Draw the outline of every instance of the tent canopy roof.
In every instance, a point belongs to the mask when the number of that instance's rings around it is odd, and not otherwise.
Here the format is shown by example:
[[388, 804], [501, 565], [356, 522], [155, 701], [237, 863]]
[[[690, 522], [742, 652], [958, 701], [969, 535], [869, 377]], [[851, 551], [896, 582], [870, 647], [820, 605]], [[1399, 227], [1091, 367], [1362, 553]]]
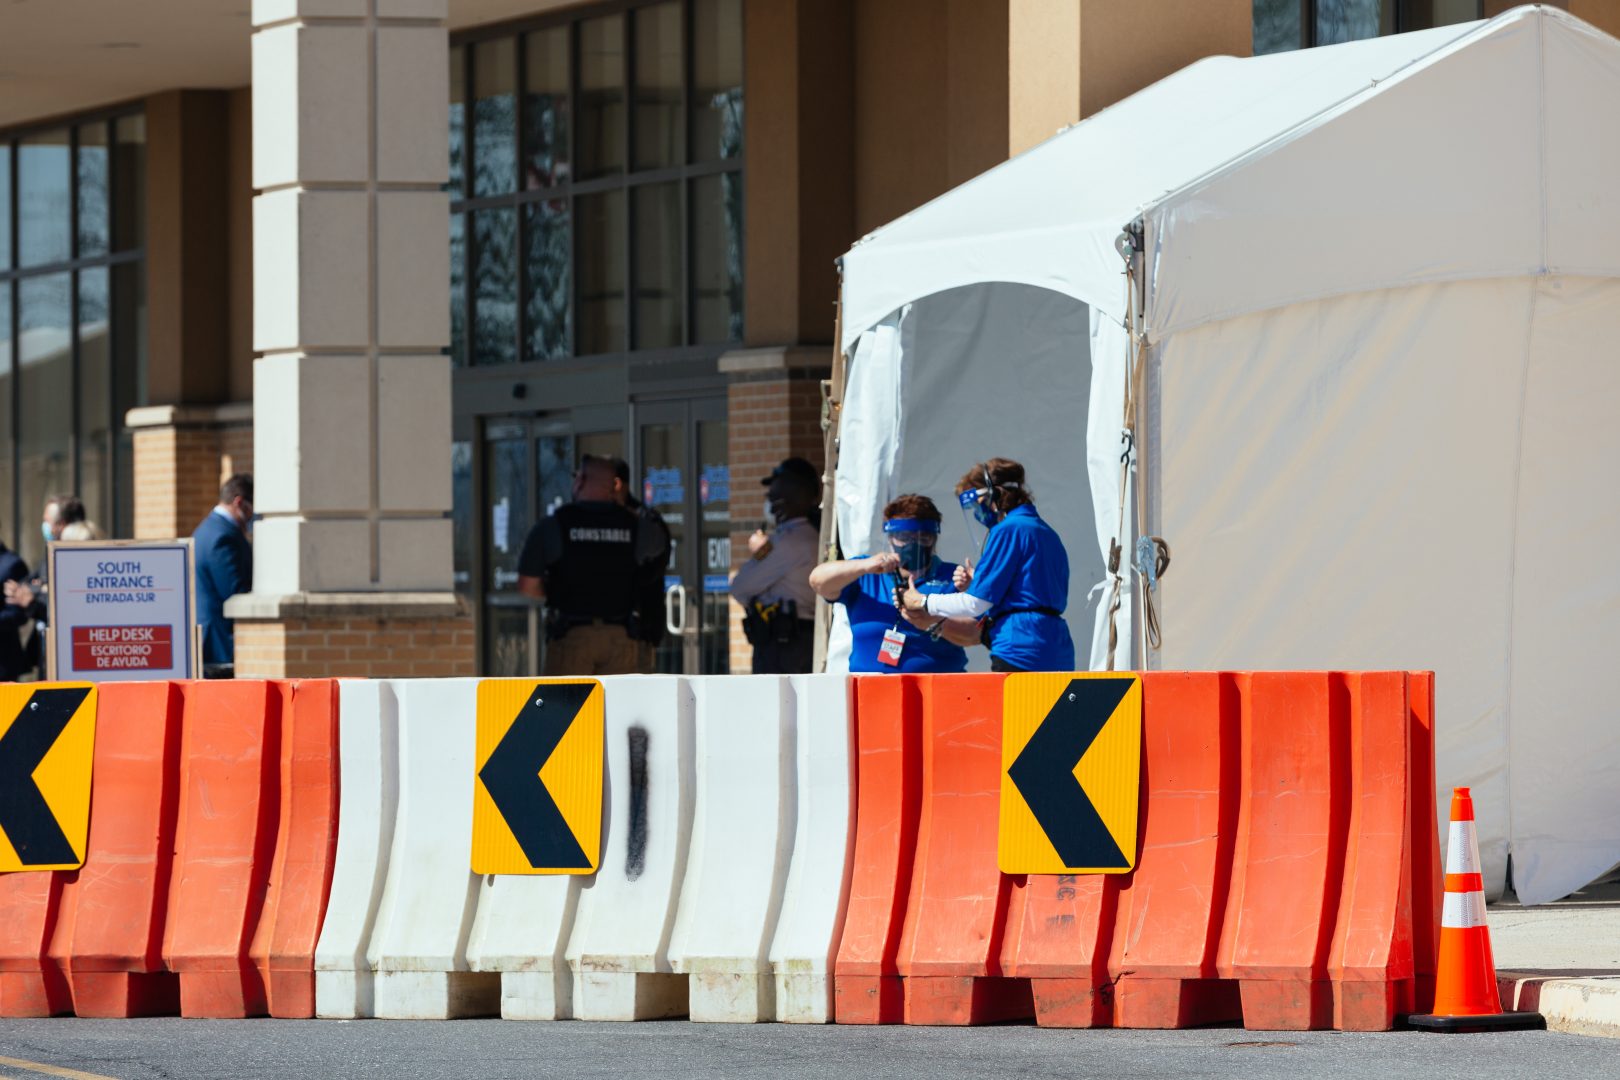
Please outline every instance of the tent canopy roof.
[[[1556, 8], [1520, 7], [1488, 21], [1254, 58], [1215, 57], [1196, 62], [872, 233], [854, 246], [844, 260], [844, 348], [884, 316], [923, 296], [977, 282], [1008, 281], [1054, 289], [1122, 319], [1125, 292], [1115, 240], [1129, 222], [1146, 219], [1149, 264], [1148, 327], [1151, 335], [1304, 299], [1427, 280], [1546, 272], [1563, 238], [1561, 270], [1615, 277], [1620, 264], [1620, 195], [1613, 190], [1620, 147], [1620, 43]], [[1561, 239], [1555, 203], [1583, 217]], [[1559, 191], [1548, 190], [1551, 173], [1571, 180]]]

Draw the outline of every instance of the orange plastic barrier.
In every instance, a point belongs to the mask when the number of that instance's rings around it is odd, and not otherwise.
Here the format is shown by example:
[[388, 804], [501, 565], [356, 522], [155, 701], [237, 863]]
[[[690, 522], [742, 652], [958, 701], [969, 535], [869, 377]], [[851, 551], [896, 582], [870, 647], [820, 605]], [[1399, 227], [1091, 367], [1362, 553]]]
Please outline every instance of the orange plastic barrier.
[[270, 1016], [285, 1018], [313, 1018], [315, 1005], [313, 959], [333, 876], [339, 809], [338, 692], [334, 679], [275, 683], [282, 720], [280, 818], [268, 889], [249, 954], [266, 988]]
[[279, 820], [280, 694], [268, 682], [216, 682], [182, 683], [184, 702], [179, 816], [174, 867], [163, 953], [168, 968], [180, 975], [181, 1015], [191, 1017], [232, 1018], [265, 1014], [267, 1007], [265, 983], [247, 952], [264, 900]]
[[[996, 792], [999, 785], [999, 682], [995, 676], [918, 676], [922, 733], [920, 790], [903, 767], [915, 721], [900, 678], [879, 676], [857, 680], [859, 763], [855, 879], [838, 966], [839, 1022], [890, 1022], [901, 1017], [892, 993], [903, 980], [904, 1020], [913, 1023], [974, 1023], [1018, 1014], [1032, 1000], [1038, 1022], [1047, 1026], [1179, 1027], [1240, 1019], [1250, 1028], [1381, 1030], [1431, 997], [1440, 881], [1433, 790], [1433, 675], [1401, 672], [1153, 673], [1144, 675], [1142, 780], [1136, 870], [1128, 875], [1002, 877], [995, 868]], [[896, 896], [905, 900], [895, 979], [883, 960], [894, 926]], [[908, 867], [902, 846], [917, 812], [916, 856]]]
[[1242, 772], [1238, 822], [1228, 905], [1217, 965], [1221, 977], [1240, 981], [1244, 1025], [1253, 1028], [1297, 1030], [1330, 1027], [1333, 1013], [1332, 983], [1328, 980], [1327, 961], [1336, 916], [1350, 816], [1348, 784], [1340, 782], [1349, 767], [1349, 704], [1344, 688], [1321, 672], [1239, 674]]
[[904, 995], [904, 1021], [909, 1024], [976, 1024], [1029, 1016], [1033, 1011], [1028, 982], [1002, 976], [1001, 951], [1010, 880], [997, 869], [997, 837], [1000, 802], [1002, 704], [1003, 674], [919, 676], [922, 702], [922, 777], [920, 819], [898, 961]]
[[912, 858], [917, 836], [922, 763], [920, 736], [921, 693], [916, 675], [855, 677], [855, 721], [857, 752], [856, 831], [850, 887], [843, 932], [835, 963], [835, 1015], [838, 1023], [897, 1023], [903, 1019], [903, 996], [897, 961], [907, 901], [911, 890]]
[[1435, 781], [1434, 720], [1434, 676], [1432, 672], [1409, 672], [1407, 697], [1410, 720], [1411, 779], [1410, 802], [1413, 845], [1412, 878], [1414, 977], [1414, 1012], [1429, 1013], [1433, 1008], [1438, 955], [1438, 934], [1443, 898]]
[[[1113, 1025], [1134, 1028], [1177, 1028], [1238, 1019], [1240, 1011], [1236, 986], [1218, 980], [1216, 955], [1225, 910], [1237, 817], [1239, 772], [1239, 702], [1236, 677], [1228, 674], [1157, 672], [1145, 674], [1139, 857], [1135, 872], [1117, 879], [1121, 894], [1107, 967], [1112, 989]], [[1043, 1009], [1039, 1015], [1043, 1023], [1055, 1022]], [[1037, 1006], [1043, 1003], [1037, 983]]]
[[62, 872], [22, 872], [0, 874], [0, 981], [0, 1017], [42, 1017], [71, 1012], [71, 1000], [66, 979], [58, 966], [46, 954], [55, 927]]
[[163, 969], [161, 948], [170, 881], [179, 785], [181, 696], [175, 683], [108, 683], [99, 688], [92, 805], [85, 867], [65, 875], [59, 918], [50, 951], [53, 959], [69, 976], [73, 1012], [82, 1017], [114, 1018], [171, 1014], [179, 1010], [178, 979]]

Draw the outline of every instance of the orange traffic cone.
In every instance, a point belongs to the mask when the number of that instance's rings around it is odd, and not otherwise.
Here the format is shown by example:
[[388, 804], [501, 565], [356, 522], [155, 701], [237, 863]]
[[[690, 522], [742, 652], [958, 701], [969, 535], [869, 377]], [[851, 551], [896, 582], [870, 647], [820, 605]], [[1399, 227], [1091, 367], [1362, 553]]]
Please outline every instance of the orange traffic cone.
[[1544, 1027], [1544, 1017], [1534, 1012], [1502, 1012], [1488, 928], [1473, 806], [1469, 787], [1457, 787], [1453, 793], [1433, 1013], [1408, 1017], [1410, 1025], [1432, 1031], [1461, 1032]]

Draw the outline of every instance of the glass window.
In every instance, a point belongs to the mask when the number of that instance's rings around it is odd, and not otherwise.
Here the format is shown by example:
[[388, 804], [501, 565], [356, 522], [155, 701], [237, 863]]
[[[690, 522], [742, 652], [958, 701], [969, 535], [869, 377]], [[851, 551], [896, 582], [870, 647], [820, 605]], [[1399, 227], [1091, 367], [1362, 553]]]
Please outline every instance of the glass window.
[[106, 254], [110, 244], [110, 205], [107, 124], [102, 122], [79, 126], [78, 133], [77, 164], [78, 244], [76, 255], [81, 258]]
[[635, 47], [635, 149], [632, 168], [639, 170], [662, 168], [681, 164], [684, 139], [681, 7], [679, 3], [665, 3], [634, 11]]
[[452, 47], [452, 118], [467, 116], [467, 139], [451, 130], [450, 170], [465, 166], [469, 191], [450, 183], [451, 360], [454, 366], [545, 362], [577, 356], [619, 356], [629, 351], [721, 346], [743, 338], [742, 0], [629, 0], [621, 10], [492, 37]]
[[642, 349], [662, 348], [680, 345], [683, 340], [683, 286], [681, 268], [681, 227], [680, 186], [677, 182], [634, 187], [635, 297], [635, 347]]
[[13, 457], [12, 400], [14, 383], [13, 374], [12, 291], [15, 286], [11, 281], [0, 282], [0, 539], [10, 540], [19, 535], [12, 514], [15, 477], [13, 471]]
[[528, 430], [525, 424], [490, 424], [486, 431], [485, 456], [485, 486], [490, 498], [486, 553], [489, 577], [488, 588], [496, 592], [516, 590], [518, 575], [518, 559], [531, 525], [531, 483]]
[[1253, 8], [1253, 53], [1259, 55], [1295, 50], [1305, 46], [1301, 0], [1255, 0]]
[[742, 177], [740, 173], [723, 173], [695, 179], [692, 184], [692, 225], [694, 338], [697, 343], [723, 343], [741, 340], [743, 319], [742, 234]]
[[472, 362], [476, 365], [514, 363], [517, 359], [517, 213], [513, 207], [473, 212], [473, 223], [475, 292], [472, 337]]
[[473, 196], [483, 197], [508, 193], [515, 189], [517, 168], [516, 139], [516, 46], [515, 39], [507, 38], [477, 44], [473, 49], [474, 102], [473, 107]]
[[452, 200], [459, 200], [465, 197], [466, 112], [465, 107], [466, 47], [453, 47], [450, 51], [449, 74], [450, 103], [449, 112], [449, 178], [447, 189]]
[[450, 241], [450, 305], [451, 339], [450, 353], [453, 366], [465, 366], [467, 362], [466, 336], [467, 330], [466, 257], [465, 214], [451, 213], [449, 217]]
[[19, 141], [17, 214], [19, 234], [19, 266], [26, 267], [67, 261], [71, 256], [71, 170], [69, 132], [64, 128], [30, 136]]
[[579, 196], [575, 202], [579, 234], [576, 245], [578, 272], [578, 352], [583, 355], [622, 351], [625, 347], [625, 209], [623, 192]]
[[624, 20], [621, 15], [585, 20], [579, 24], [579, 59], [578, 178], [591, 179], [623, 170], [625, 163], [626, 109], [625, 105]]
[[1316, 0], [1315, 23], [1315, 45], [1334, 44], [1367, 39], [1394, 32], [1394, 14], [1395, 0]]
[[693, 11], [693, 88], [690, 106], [692, 139], [692, 159], [699, 162], [741, 157], [743, 142], [742, 109], [743, 46], [741, 0], [696, 0]]
[[109, 271], [105, 266], [82, 271], [79, 275], [78, 303], [79, 375], [77, 398], [79, 445], [79, 475], [78, 492], [92, 521], [109, 527], [114, 519], [109, 501], [113, 448], [111, 424], [113, 410], [112, 361], [110, 322]]
[[114, 190], [113, 229], [115, 250], [124, 251], [143, 247], [145, 236], [146, 173], [146, 135], [144, 114], [120, 117], [114, 124], [115, 139], [113, 168]]
[[453, 524], [453, 581], [457, 591], [470, 588], [472, 569], [473, 531], [473, 454], [471, 441], [456, 441], [451, 443], [451, 463], [453, 502], [452, 516]]
[[[19, 396], [17, 413], [19, 421], [21, 504], [25, 512], [37, 513], [49, 493], [74, 489], [71, 451], [74, 419], [73, 332], [70, 273], [22, 278], [18, 283], [19, 299], [18, 344]], [[38, 531], [24, 531], [20, 538], [23, 557], [31, 566], [38, 566], [45, 552]]]
[[[10, 269], [12, 264], [11, 221], [11, 152], [9, 143], [0, 142], [0, 270]], [[7, 307], [7, 315], [9, 319], [9, 297], [0, 289], [0, 297], [6, 297], [3, 301]]]
[[525, 40], [524, 188], [531, 189], [554, 188], [568, 179], [569, 145], [569, 86], [568, 31], [565, 26], [528, 34]]
[[570, 232], [566, 199], [548, 199], [526, 204], [524, 210], [527, 286], [526, 314], [528, 339], [525, 360], [550, 360], [568, 356], [572, 346], [571, 338], [572, 324], [569, 289], [570, 257]]
[[573, 477], [576, 467], [574, 440], [565, 423], [546, 422], [535, 438], [539, 517], [549, 517], [572, 498]]

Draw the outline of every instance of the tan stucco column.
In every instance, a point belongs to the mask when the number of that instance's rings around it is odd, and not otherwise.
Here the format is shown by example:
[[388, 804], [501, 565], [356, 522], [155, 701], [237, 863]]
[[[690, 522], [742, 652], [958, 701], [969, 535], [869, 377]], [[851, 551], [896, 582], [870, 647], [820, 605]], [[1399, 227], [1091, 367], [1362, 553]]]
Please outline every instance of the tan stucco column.
[[449, 296], [447, 172], [448, 58], [445, 0], [253, 0], [253, 41], [254, 420], [257, 520], [253, 593], [232, 599], [226, 612], [236, 620], [238, 675], [428, 675], [471, 671], [472, 628], [451, 590], [450, 377], [447, 357]]

